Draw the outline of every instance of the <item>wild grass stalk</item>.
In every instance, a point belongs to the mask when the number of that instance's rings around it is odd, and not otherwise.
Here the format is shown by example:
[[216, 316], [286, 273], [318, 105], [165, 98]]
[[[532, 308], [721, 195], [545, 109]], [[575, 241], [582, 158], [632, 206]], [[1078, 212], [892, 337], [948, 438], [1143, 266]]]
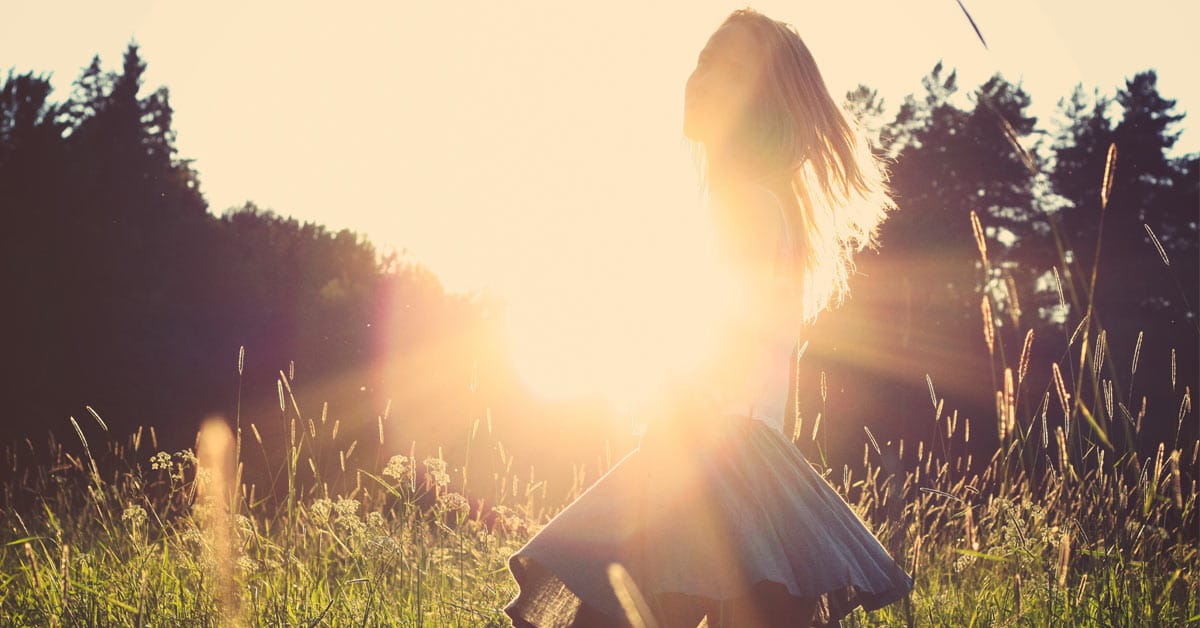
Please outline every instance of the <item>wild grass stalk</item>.
[[[564, 501], [547, 503], [548, 480], [530, 468], [526, 475], [514, 471], [518, 461], [486, 430], [473, 421], [458, 468], [439, 451], [419, 463], [415, 442], [403, 453], [363, 462], [351, 437], [323, 405], [319, 420], [303, 415], [292, 390], [293, 372], [278, 374], [279, 428], [266, 438], [253, 421], [248, 426], [260, 449], [268, 487], [247, 483], [240, 410], [244, 348], [238, 349], [238, 402], [233, 431], [233, 455], [228, 465], [208, 462], [203, 439], [198, 451], [160, 451], [153, 425], [121, 440], [88, 408], [101, 432], [70, 419], [80, 448], [60, 443], [51, 435], [40, 464], [30, 464], [34, 446], [10, 446], [4, 454], [10, 478], [0, 484], [0, 625], [99, 626], [503, 626], [508, 624], [500, 608], [516, 593], [505, 560], [557, 511], [587, 487], [583, 464], [576, 467]], [[984, 340], [991, 358], [999, 445], [983, 464], [974, 464], [970, 420], [938, 393], [927, 375], [936, 442], [880, 442], [866, 429], [862, 464], [845, 464], [838, 473], [826, 458], [825, 438], [831, 425], [824, 372], [820, 376], [821, 408], [809, 428], [797, 417], [794, 442], [917, 580], [908, 600], [868, 614], [857, 610], [845, 625], [1194, 625], [1200, 621], [1200, 559], [1196, 532], [1200, 439], [1184, 421], [1193, 413], [1190, 387], [1178, 389], [1172, 350], [1171, 395], [1148, 405], [1145, 394], [1137, 402], [1139, 359], [1146, 340], [1138, 333], [1129, 369], [1117, 368], [1108, 332], [1090, 303], [1094, 294], [1095, 266], [1085, 291], [1064, 256], [1053, 269], [1060, 306], [1081, 317], [1062, 328], [1067, 349], [1048, 365], [1031, 365], [1034, 343], [1042, 341], [1027, 329], [1016, 365], [1005, 360], [1005, 334], [997, 333], [994, 294], [981, 300]], [[1159, 443], [1151, 456], [1139, 449], [1143, 420], [1176, 423], [1174, 439]], [[623, 587], [622, 603], [646, 624], [645, 602], [618, 571], [615, 585]], [[489, 495], [468, 495], [469, 477], [484, 477], [471, 465], [489, 464], [496, 470]], [[375, 419], [381, 451], [405, 451], [389, 442], [389, 406]], [[985, 231], [978, 216], [971, 217], [985, 268], [988, 268]], [[608, 470], [614, 455], [608, 442], [597, 452], [596, 469]], [[212, 490], [214, 468], [232, 480], [226, 489]]]

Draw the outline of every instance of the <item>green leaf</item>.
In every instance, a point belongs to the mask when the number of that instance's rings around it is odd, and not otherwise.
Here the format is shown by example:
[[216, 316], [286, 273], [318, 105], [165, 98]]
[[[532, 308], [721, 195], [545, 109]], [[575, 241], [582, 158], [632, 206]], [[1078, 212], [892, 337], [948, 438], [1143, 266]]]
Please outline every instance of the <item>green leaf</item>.
[[35, 536], [30, 536], [28, 537], [20, 538], [9, 542], [4, 545], [7, 546], [13, 546], [23, 544], [30, 541], [37, 540], [43, 540], [49, 537]]
[[1112, 450], [1114, 449], [1105, 432], [1098, 424], [1086, 406], [1081, 402], [1078, 406], [1083, 416], [1087, 422], [1097, 434], [1100, 438], [1102, 442]]
[[954, 548], [954, 551], [963, 554], [994, 561], [1007, 562], [1012, 560], [1006, 557], [994, 555], [972, 550], [960, 548]]
[[102, 598], [111, 604], [119, 607], [128, 612], [137, 613], [138, 609], [117, 599], [114, 598], [107, 594], [77, 582], [71, 582], [72, 586], [87, 592], [95, 596]]

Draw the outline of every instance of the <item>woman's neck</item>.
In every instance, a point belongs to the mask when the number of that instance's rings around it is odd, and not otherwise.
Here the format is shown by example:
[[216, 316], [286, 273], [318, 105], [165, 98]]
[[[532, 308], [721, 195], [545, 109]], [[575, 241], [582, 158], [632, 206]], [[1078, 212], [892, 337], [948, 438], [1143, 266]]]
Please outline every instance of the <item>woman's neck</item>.
[[708, 141], [704, 146], [710, 181], [714, 183], [720, 181], [724, 185], [736, 187], [745, 186], [765, 187], [778, 194], [780, 189], [786, 189], [789, 185], [791, 166], [767, 156], [768, 152], [763, 147], [738, 139], [731, 139], [727, 141]]
[[789, 181], [782, 177], [710, 177], [708, 188], [714, 205], [724, 210], [736, 213], [748, 203], [754, 202], [761, 197], [763, 190], [768, 191], [775, 196], [776, 200], [782, 204], [792, 192]]

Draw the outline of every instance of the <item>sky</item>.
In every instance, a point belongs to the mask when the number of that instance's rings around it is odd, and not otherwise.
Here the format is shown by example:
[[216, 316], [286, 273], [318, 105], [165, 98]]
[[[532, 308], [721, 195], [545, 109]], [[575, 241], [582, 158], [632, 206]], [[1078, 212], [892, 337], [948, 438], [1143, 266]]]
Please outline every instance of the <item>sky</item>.
[[[708, 36], [730, 10], [746, 5], [712, 1], [572, 3], [559, 0], [495, 2], [289, 2], [118, 0], [111, 2], [24, 2], [6, 8], [0, 27], [0, 70], [52, 72], [55, 99], [65, 98], [81, 69], [98, 53], [106, 69], [119, 69], [124, 46], [135, 39], [147, 64], [143, 95], [163, 84], [169, 87], [180, 156], [192, 159], [214, 215], [250, 200], [277, 213], [366, 234], [377, 246], [429, 267], [451, 292], [490, 291], [509, 300], [513, 338], [523, 338], [529, 372], [577, 372], [575, 383], [558, 382], [558, 389], [583, 390], [590, 374], [555, 361], [565, 348], [608, 365], [653, 341], [667, 354], [684, 355], [708, 323], [695, 315], [708, 257], [694, 161], [681, 133], [682, 86]], [[860, 83], [876, 88], [893, 109], [939, 59], [959, 71], [960, 86], [975, 87], [997, 70], [1032, 93], [1034, 113], [1045, 119], [1077, 82], [1111, 95], [1124, 79], [1145, 68], [1158, 69], [1160, 92], [1189, 112], [1200, 106], [1200, 87], [1189, 67], [1200, 56], [1194, 33], [1200, 5], [1192, 1], [964, 0], [989, 44], [985, 50], [954, 0], [805, 2], [761, 1], [750, 6], [795, 26], [812, 51], [833, 93], [841, 94]], [[1200, 150], [1195, 120], [1188, 119], [1178, 147]], [[624, 313], [632, 302], [662, 314], [656, 325]], [[632, 337], [615, 347], [603, 325]]]

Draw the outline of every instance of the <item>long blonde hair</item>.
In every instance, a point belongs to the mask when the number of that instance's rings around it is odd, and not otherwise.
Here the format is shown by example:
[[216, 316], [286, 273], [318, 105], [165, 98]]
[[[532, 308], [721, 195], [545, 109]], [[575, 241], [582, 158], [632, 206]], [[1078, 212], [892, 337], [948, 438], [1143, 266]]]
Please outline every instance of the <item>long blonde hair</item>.
[[[767, 51], [767, 66], [743, 132], [747, 137], [740, 138], [746, 148], [740, 169], [757, 172], [763, 177], [787, 177], [792, 193], [781, 199], [794, 255], [790, 269], [802, 302], [802, 322], [812, 322], [823, 309], [840, 303], [848, 291], [848, 276], [855, 270], [853, 255], [864, 248], [877, 246], [878, 227], [895, 207], [888, 189], [884, 164], [872, 153], [870, 143], [855, 118], [833, 100], [811, 54], [794, 28], [748, 8], [732, 12], [720, 26], [734, 23], [750, 27]], [[703, 167], [707, 185], [727, 174], [713, 169], [718, 165], [709, 161]]]

